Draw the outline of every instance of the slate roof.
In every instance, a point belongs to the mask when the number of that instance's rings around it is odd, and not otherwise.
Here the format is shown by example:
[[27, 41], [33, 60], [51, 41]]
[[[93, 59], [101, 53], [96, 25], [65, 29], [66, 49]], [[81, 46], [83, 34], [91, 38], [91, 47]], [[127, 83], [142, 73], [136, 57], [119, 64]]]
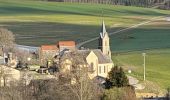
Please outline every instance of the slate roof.
[[103, 54], [100, 49], [93, 49], [91, 50], [78, 50], [75, 54], [71, 54], [74, 52], [68, 52], [64, 53], [63, 57], [61, 58], [66, 58], [64, 57], [70, 58], [74, 58], [73, 55], [75, 56], [79, 56], [83, 57], [84, 60], [86, 60], [86, 58], [90, 53], [92, 50], [94, 53], [98, 58], [99, 64], [112, 63], [112, 60], [107, 56], [103, 55]]
[[100, 49], [94, 49], [96, 50], [92, 50], [98, 58], [99, 62], [99, 64], [110, 63], [112, 63], [112, 61], [110, 57], [108, 56], [103, 55], [103, 54]]
[[91, 50], [78, 50], [78, 53], [82, 55], [82, 56], [86, 58], [89, 54], [90, 54]]
[[[86, 57], [84, 56], [87, 56], [83, 54], [85, 54], [84, 51], [78, 52], [80, 51], [75, 52], [67, 51], [69, 52], [64, 52], [63, 55], [60, 56], [60, 59], [61, 61], [65, 59], [76, 60], [75, 62], [78, 62], [82, 64], [87, 64], [86, 59]], [[85, 53], [87, 54], [87, 52]]]

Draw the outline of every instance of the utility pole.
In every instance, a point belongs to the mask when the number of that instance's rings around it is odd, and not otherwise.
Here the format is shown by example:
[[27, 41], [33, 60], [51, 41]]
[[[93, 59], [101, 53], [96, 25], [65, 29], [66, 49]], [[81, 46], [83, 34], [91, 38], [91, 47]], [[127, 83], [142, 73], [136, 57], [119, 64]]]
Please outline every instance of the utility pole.
[[144, 70], [143, 73], [144, 71], [143, 76], [144, 74], [143, 79], [145, 82], [146, 78], [146, 53], [142, 53], [142, 54], [144, 58], [143, 59], [143, 64]]

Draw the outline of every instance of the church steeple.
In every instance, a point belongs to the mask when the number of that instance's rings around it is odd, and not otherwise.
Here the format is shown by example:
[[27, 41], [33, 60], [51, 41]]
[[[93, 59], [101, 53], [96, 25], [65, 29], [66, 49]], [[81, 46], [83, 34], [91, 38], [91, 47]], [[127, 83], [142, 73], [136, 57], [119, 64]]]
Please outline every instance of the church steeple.
[[106, 27], [105, 26], [104, 19], [103, 21], [100, 34], [100, 35], [102, 39], [105, 35], [106, 33], [107, 35]]
[[109, 41], [109, 36], [106, 30], [106, 27], [104, 21], [102, 23], [101, 32], [100, 30], [99, 44], [98, 48], [102, 50], [101, 51], [103, 52], [103, 54], [111, 58], [110, 44]]

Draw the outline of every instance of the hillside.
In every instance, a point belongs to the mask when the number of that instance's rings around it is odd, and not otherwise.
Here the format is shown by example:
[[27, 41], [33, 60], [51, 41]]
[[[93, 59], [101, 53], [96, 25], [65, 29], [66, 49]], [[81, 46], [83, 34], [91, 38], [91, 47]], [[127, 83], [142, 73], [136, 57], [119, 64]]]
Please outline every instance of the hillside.
[[[124, 53], [120, 53], [116, 55], [114, 53], [113, 57], [113, 61], [118, 65], [123, 66], [124, 70], [125, 69], [127, 73], [129, 71], [127, 70], [132, 70], [132, 73], [128, 75], [131, 75], [138, 78], [142, 83], [143, 81], [143, 58], [142, 53], [145, 52], [146, 54], [146, 80], [152, 81], [153, 82], [159, 86], [164, 89], [166, 89], [170, 87], [170, 72], [169, 74], [170, 64], [169, 60], [170, 54], [170, 49], [159, 49], [157, 50], [152, 50], [140, 51]], [[153, 87], [156, 89], [159, 87]]]
[[[95, 37], [99, 35], [100, 28], [102, 19], [104, 19], [107, 26], [107, 29], [109, 33], [113, 32], [120, 29], [133, 25], [157, 16], [164, 16], [170, 13], [170, 11], [159, 10], [146, 8], [136, 7], [118, 6], [108, 5], [88, 4], [66, 3], [48, 2], [36, 1], [14, 0], [0, 0], [0, 25], [9, 29], [15, 33], [16, 37], [16, 41], [18, 44], [39, 46], [43, 44], [50, 44], [55, 43], [60, 40], [74, 40], [78, 43], [89, 39]], [[160, 33], [165, 32], [169, 32], [169, 29], [162, 29], [158, 26], [154, 26], [146, 26], [127, 32], [127, 33], [131, 35], [135, 35], [133, 39], [124, 38], [126, 34], [114, 35], [111, 38], [112, 50], [130, 50], [143, 49], [147, 47], [155, 47], [154, 41], [157, 41], [157, 38], [152, 38], [154, 39], [147, 38], [146, 39], [147, 35], [143, 35], [140, 33], [149, 33], [153, 31], [149, 36], [153, 35], [155, 30], [148, 27], [159, 27], [158, 31], [156, 31], [159, 39], [163, 40], [164, 38], [160, 37], [159, 38]], [[145, 43], [145, 46], [140, 47], [139, 48], [137, 44], [133, 44], [137, 41], [140, 41], [140, 35], [142, 35], [145, 41], [141, 43]], [[167, 40], [155, 45], [158, 47], [162, 47], [162, 45], [169, 46], [170, 42], [168, 44]], [[97, 48], [94, 44], [92, 46], [88, 44], [86, 47], [90, 47]], [[168, 34], [164, 33], [164, 37], [168, 37]], [[101, 18], [102, 12], [103, 10], [103, 18]], [[150, 45], [146, 43], [152, 42]], [[148, 31], [144, 30], [147, 28]], [[120, 45], [115, 45], [118, 43]], [[168, 27], [170, 26], [165, 26]]]
[[[46, 2], [34, 0], [30, 1], [26, 0], [0, 0], [0, 25], [12, 31], [16, 36], [16, 40], [17, 44], [35, 46], [39, 46], [43, 44], [54, 44], [60, 40], [74, 40], [78, 43], [94, 38], [99, 36], [100, 29], [102, 20], [104, 19], [106, 24], [108, 33], [112, 33], [118, 30], [126, 28], [130, 26], [138, 24], [142, 22], [148, 21], [149, 19], [161, 16], [169, 16], [170, 11], [166, 10], [161, 10], [149, 8], [136, 7], [118, 6], [109, 5], [91, 4], [65, 3], [50, 2]], [[127, 31], [116, 34], [110, 36], [111, 46], [112, 51], [113, 55], [113, 63], [123, 66], [126, 71], [130, 69], [132, 70], [132, 76], [137, 77], [142, 82], [143, 70], [143, 60], [142, 53], [145, 52], [147, 53], [146, 61], [146, 79], [153, 82], [157, 84], [164, 89], [168, 88], [170, 83], [169, 65], [170, 49], [170, 23], [167, 19], [167, 17], [163, 18], [157, 19], [153, 22], [131, 29]], [[87, 48], [97, 48], [97, 40], [84, 45]], [[151, 49], [151, 50], [145, 51], [145, 49]], [[103, 11], [103, 18], [101, 17]], [[128, 52], [126, 53], [119, 53], [121, 52]], [[159, 49], [157, 50], [152, 50], [153, 49]], [[126, 51], [133, 51], [129, 52]]]

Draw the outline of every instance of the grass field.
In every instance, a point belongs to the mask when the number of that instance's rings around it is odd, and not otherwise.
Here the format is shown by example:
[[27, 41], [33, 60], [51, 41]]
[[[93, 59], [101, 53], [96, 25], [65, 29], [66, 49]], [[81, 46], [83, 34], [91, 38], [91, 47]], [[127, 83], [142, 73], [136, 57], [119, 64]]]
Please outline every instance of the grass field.
[[[42, 44], [50, 44], [55, 43], [60, 40], [74, 40], [78, 43], [89, 39], [98, 36], [99, 34], [102, 19], [101, 17], [103, 9], [105, 24], [106, 22], [108, 32], [113, 32], [119, 29], [127, 27], [134, 24], [139, 23], [153, 17], [166, 15], [170, 13], [170, 11], [159, 10], [146, 8], [134, 7], [119, 6], [107, 5], [82, 4], [70, 3], [62, 3], [48, 2], [36, 1], [14, 0], [0, 0], [0, 25], [9, 29], [16, 34], [16, 42], [19, 44], [39, 46]], [[111, 36], [112, 50], [116, 50], [131, 49], [136, 48], [136, 44], [130, 44], [133, 42], [126, 43], [126, 45], [121, 42], [118, 44], [121, 46], [114, 46], [120, 41], [119, 36]], [[132, 33], [138, 35], [137, 31]], [[144, 30], [141, 27], [140, 31]], [[132, 41], [137, 41], [137, 38]], [[87, 47], [91, 47], [89, 44]], [[94, 44], [92, 47], [96, 47]], [[121, 36], [124, 34], [120, 35]]]
[[[133, 71], [132, 72], [130, 75], [131, 75], [138, 78], [142, 83], [143, 79], [143, 58], [142, 53], [145, 52], [146, 54], [146, 80], [148, 80], [154, 82], [154, 83], [159, 85], [161, 88], [165, 89], [169, 87], [170, 87], [170, 72], [169, 74], [170, 68], [170, 61], [169, 63], [170, 57], [170, 49], [158, 49], [156, 50], [137, 51], [135, 52], [121, 53], [115, 54], [111, 57], [113, 57], [113, 61], [118, 65], [123, 66], [123, 67], [126, 71], [126, 73], [129, 69]], [[157, 88], [156, 86], [155, 88]]]
[[[123, 52], [132, 51], [141, 50], [150, 49], [165, 48], [169, 48], [170, 46], [170, 38], [169, 40], [170, 34], [170, 22], [166, 21], [166, 19], [160, 19], [146, 25], [141, 26], [137, 28], [129, 30], [126, 32], [121, 33], [113, 35], [110, 37], [111, 47], [112, 51], [115, 52]], [[86, 46], [93, 47], [97, 47], [97, 40], [95, 41], [93, 41], [93, 43], [85, 45]]]

